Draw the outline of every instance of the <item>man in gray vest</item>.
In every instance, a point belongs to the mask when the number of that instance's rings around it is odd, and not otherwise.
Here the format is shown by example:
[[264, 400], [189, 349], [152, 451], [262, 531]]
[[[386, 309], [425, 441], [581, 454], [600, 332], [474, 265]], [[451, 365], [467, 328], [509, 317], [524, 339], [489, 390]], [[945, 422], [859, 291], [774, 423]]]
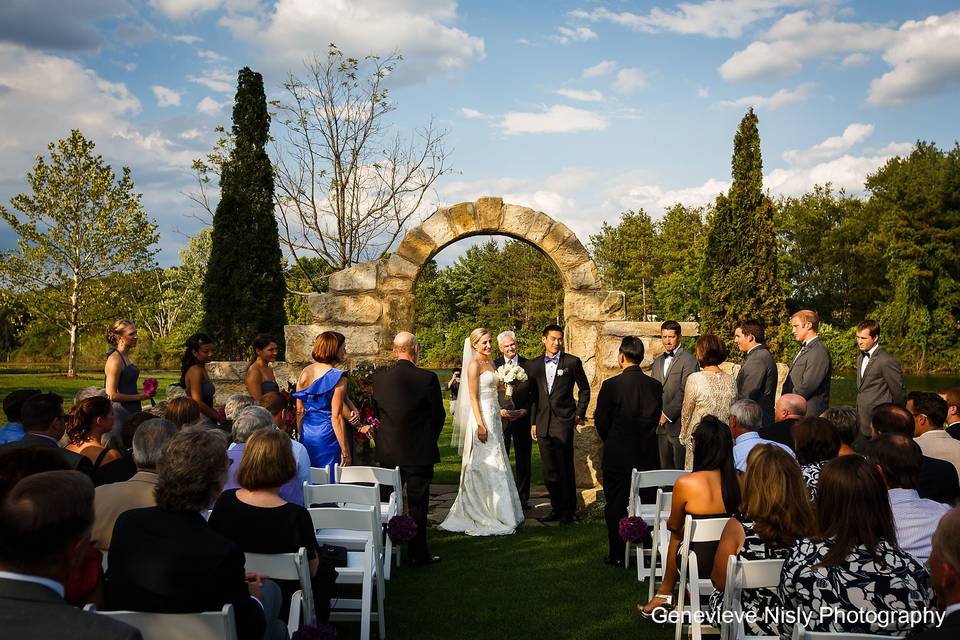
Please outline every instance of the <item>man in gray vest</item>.
[[677, 321], [669, 320], [661, 325], [661, 340], [664, 351], [655, 360], [652, 367], [651, 376], [663, 386], [662, 403], [662, 413], [656, 430], [660, 468], [665, 469], [684, 469], [685, 447], [679, 442], [680, 418], [685, 386], [689, 375], [699, 370], [699, 366], [695, 356], [680, 346], [681, 326]]
[[832, 370], [832, 361], [829, 351], [818, 337], [819, 315], [813, 310], [800, 310], [791, 317], [791, 329], [795, 339], [803, 344], [792, 363], [782, 389], [782, 394], [795, 393], [804, 397], [807, 401], [806, 417], [817, 417], [829, 407], [830, 385]]
[[856, 362], [857, 400], [857, 408], [861, 433], [865, 438], [870, 436], [871, 415], [874, 407], [884, 403], [893, 403], [904, 407], [906, 402], [906, 391], [900, 363], [879, 345], [880, 326], [877, 322], [867, 318], [858, 324], [856, 332], [856, 341], [860, 351]]
[[762, 427], [768, 429], [773, 427], [775, 420], [775, 402], [778, 377], [776, 365], [771, 354], [764, 344], [764, 329], [758, 320], [747, 319], [740, 322], [735, 329], [734, 340], [737, 346], [745, 354], [736, 380], [737, 390], [737, 400], [752, 400], [760, 405], [762, 413]]

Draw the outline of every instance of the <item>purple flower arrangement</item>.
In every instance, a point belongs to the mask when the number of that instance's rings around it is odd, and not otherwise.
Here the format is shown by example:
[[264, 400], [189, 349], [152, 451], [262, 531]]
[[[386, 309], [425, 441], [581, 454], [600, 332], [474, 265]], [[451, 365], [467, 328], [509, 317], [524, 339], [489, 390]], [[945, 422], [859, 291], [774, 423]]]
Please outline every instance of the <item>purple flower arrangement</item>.
[[623, 518], [619, 522], [619, 535], [623, 541], [636, 544], [650, 540], [650, 527], [642, 518], [634, 516], [628, 516]]
[[409, 542], [413, 539], [417, 532], [418, 527], [414, 520], [408, 515], [404, 514], [400, 514], [392, 517], [387, 524], [387, 533], [391, 540], [395, 544], [401, 544]]
[[305, 625], [291, 635], [291, 640], [337, 640], [338, 636], [335, 627], [329, 624], [325, 624], [320, 626], [314, 625]]

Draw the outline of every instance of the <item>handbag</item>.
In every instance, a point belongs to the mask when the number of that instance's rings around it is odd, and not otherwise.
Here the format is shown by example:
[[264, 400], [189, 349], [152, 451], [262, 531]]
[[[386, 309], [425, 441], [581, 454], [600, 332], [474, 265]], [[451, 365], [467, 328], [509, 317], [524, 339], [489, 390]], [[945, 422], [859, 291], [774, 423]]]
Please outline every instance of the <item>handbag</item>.
[[337, 568], [346, 567], [348, 563], [347, 551], [346, 547], [327, 544], [320, 545], [319, 559], [321, 563]]

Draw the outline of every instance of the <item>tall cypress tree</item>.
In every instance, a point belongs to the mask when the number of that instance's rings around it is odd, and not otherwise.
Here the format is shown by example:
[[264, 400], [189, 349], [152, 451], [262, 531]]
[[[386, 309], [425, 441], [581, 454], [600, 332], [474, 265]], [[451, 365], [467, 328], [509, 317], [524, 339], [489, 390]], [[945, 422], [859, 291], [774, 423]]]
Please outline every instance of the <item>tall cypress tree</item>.
[[223, 359], [237, 360], [247, 358], [249, 342], [256, 333], [272, 333], [283, 344], [285, 283], [274, 208], [274, 187], [272, 166], [265, 149], [270, 122], [261, 75], [245, 67], [239, 71], [233, 118], [232, 134], [234, 146], [220, 173], [221, 197], [214, 216], [211, 254], [204, 283], [203, 307], [204, 315], [203, 325], [217, 342], [218, 356]]
[[762, 188], [762, 160], [757, 117], [751, 108], [741, 121], [734, 139], [734, 150], [732, 160], [732, 184], [728, 194], [718, 196], [709, 224], [703, 267], [701, 302], [701, 332], [716, 333], [731, 346], [734, 329], [740, 319], [751, 317], [761, 321], [767, 328], [767, 342], [773, 351], [778, 349], [778, 325], [784, 321], [784, 294], [777, 267], [777, 242], [774, 229], [773, 204]]

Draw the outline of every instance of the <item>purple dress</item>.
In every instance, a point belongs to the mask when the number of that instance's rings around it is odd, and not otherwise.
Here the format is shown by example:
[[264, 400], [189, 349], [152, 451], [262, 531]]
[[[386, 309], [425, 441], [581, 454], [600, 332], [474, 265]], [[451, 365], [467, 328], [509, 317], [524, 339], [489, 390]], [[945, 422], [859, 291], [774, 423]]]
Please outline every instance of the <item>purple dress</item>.
[[340, 463], [341, 451], [332, 423], [332, 401], [334, 390], [345, 372], [332, 368], [306, 388], [291, 395], [303, 403], [304, 413], [301, 428], [301, 442], [305, 447], [309, 455], [312, 467], [328, 468], [333, 478], [333, 465]]

